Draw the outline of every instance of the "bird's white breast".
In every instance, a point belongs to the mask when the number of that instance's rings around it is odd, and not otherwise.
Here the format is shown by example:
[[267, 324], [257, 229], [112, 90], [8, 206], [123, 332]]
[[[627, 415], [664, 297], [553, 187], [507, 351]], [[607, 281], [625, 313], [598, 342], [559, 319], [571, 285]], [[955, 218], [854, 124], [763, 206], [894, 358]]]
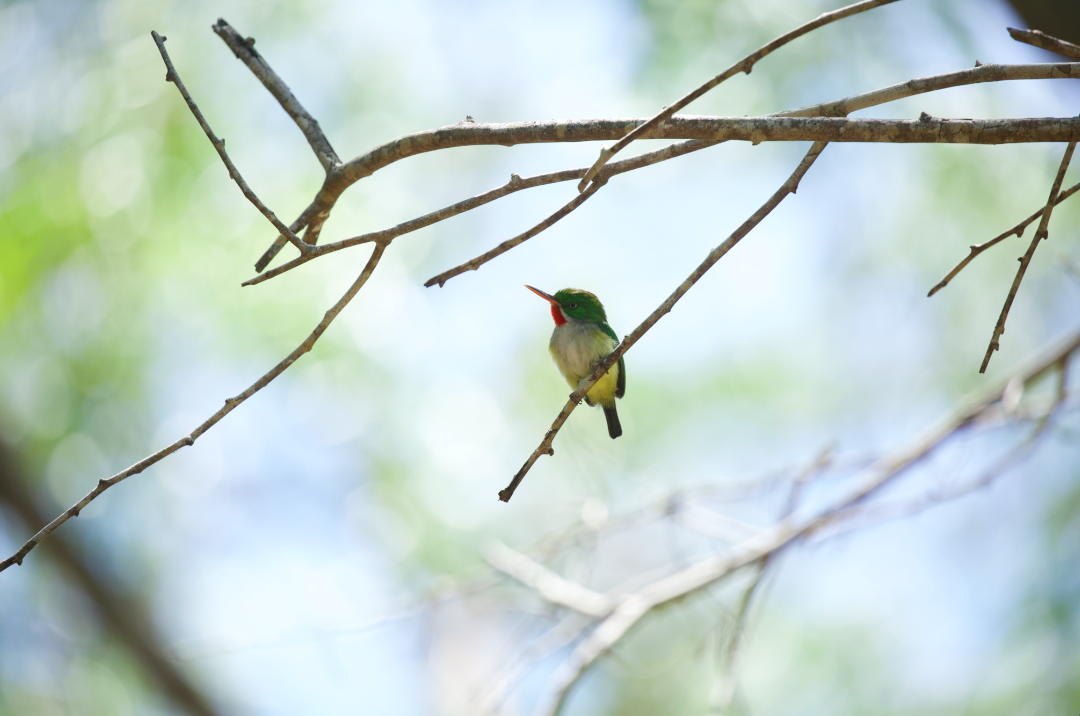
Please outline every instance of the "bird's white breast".
[[549, 345], [549, 349], [560, 371], [571, 385], [575, 387], [580, 380], [590, 375], [598, 361], [609, 354], [616, 347], [616, 342], [595, 324], [571, 320], [554, 329]]

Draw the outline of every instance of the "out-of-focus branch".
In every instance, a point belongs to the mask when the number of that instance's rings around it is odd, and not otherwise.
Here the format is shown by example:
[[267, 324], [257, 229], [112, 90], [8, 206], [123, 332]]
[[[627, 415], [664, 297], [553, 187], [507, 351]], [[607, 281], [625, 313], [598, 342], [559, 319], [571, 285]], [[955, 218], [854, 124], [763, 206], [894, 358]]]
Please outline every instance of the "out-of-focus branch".
[[709, 557], [621, 599], [612, 612], [575, 650], [554, 676], [551, 699], [541, 713], [551, 715], [559, 711], [569, 691], [585, 672], [651, 610], [681, 599], [710, 586], [740, 568], [754, 563], [783, 548], [794, 540], [830, 522], [835, 516], [860, 503], [905, 470], [924, 458], [952, 436], [977, 420], [989, 409], [1004, 399], [1010, 385], [1029, 386], [1051, 371], [1058, 370], [1080, 351], [1080, 331], [1058, 344], [1009, 377], [961, 404], [960, 408], [913, 440], [909, 445], [881, 459], [846, 485], [822, 506], [802, 508], [757, 535], [738, 544], [725, 553]]
[[211, 28], [263, 84], [297, 125], [304, 135], [323, 168], [328, 171], [335, 166], [341, 164], [341, 161], [317, 122], [298, 101], [290, 89], [255, 49], [255, 41], [253, 37], [244, 38], [222, 17]]
[[611, 158], [634, 140], [645, 136], [650, 130], [673, 116], [676, 112], [728, 79], [741, 72], [750, 73], [756, 62], [793, 40], [801, 36], [830, 23], [896, 1], [894, 0], [866, 0], [822, 15], [780, 36], [734, 64], [710, 80], [663, 109], [647, 121], [628, 133], [612, 146], [603, 148], [598, 158], [578, 186], [579, 192], [583, 192], [588, 184]]
[[240, 394], [225, 400], [225, 405], [197, 427], [192, 432], [128, 468], [108, 478], [101, 478], [93, 489], [78, 502], [43, 527], [12, 556], [0, 563], [0, 572], [15, 564], [21, 564], [26, 555], [66, 521], [76, 516], [91, 502], [110, 487], [142, 471], [182, 448], [193, 445], [198, 438], [238, 406], [272, 381], [303, 355], [309, 352], [331, 323], [365, 284], [379, 262], [386, 248], [385, 244], [377, 243], [367, 263], [358, 277], [341, 298], [328, 310], [309, 336], [285, 358]]
[[710, 268], [766, 217], [788, 195], [796, 192], [799, 182], [826, 146], [825, 142], [815, 142], [793, 173], [765, 204], [761, 207], [722, 243], [711, 251], [706, 258], [652, 314], [624, 339], [614, 351], [598, 364], [592, 375], [573, 392], [540, 443], [506, 488], [499, 492], [499, 500], [507, 502], [532, 466], [541, 455], [553, 455], [552, 441], [570, 414], [592, 386], [650, 329], [667, 313], [671, 311], [674, 306]]
[[1020, 265], [1001, 312], [985, 355], [979, 373], [984, 373], [994, 352], [999, 349], [999, 340], [1004, 331], [1006, 321], [1013, 302], [1021, 282], [1040, 240], [1048, 238], [1048, 223], [1057, 200], [1065, 174], [1070, 162], [1076, 146], [1076, 141], [1072, 140], [1067, 147], [1051, 189], [1047, 203], [1043, 211], [1039, 226], [1028, 249], [1020, 259]]
[[[103, 626], [125, 646], [137, 664], [149, 673], [161, 691], [181, 709], [194, 716], [217, 716], [218, 712], [207, 697], [166, 655], [166, 650], [149, 617], [131, 594], [126, 594], [115, 584], [107, 583], [90, 567], [75, 543], [59, 535], [48, 545], [47, 554], [54, 559], [65, 575], [92, 603]], [[11, 451], [0, 438], [0, 502], [7, 504], [30, 530], [44, 523], [46, 519], [37, 508], [24, 480], [17, 472], [17, 461]]]
[[[1027, 226], [1043, 215], [1045, 206], [1014, 227], [991, 240], [982, 244], [970, 246], [970, 253], [937, 284], [928, 292], [928, 297], [932, 296], [944, 287], [977, 256], [1007, 238], [1014, 235], [1018, 237], [1022, 236]], [[1061, 203], [1080, 190], [1080, 183], [1078, 183], [1058, 195], [1055, 201], [1055, 206]]]
[[164, 46], [166, 38], [152, 30], [151, 34], [158, 48], [167, 70], [165, 81], [173, 82], [226, 166], [230, 176], [237, 184], [247, 199], [285, 236], [303, 253], [309, 250], [308, 246], [301, 241], [292, 230], [281, 222], [277, 217], [258, 197], [251, 189], [225, 151], [225, 141], [214, 134], [194, 100], [179, 77]]
[[1038, 30], [1021, 30], [1013, 28], [1007, 28], [1010, 35], [1014, 40], [1035, 46], [1056, 53], [1074, 60], [1080, 60], [1080, 46], [1048, 35]]
[[588, 616], [605, 616], [610, 613], [614, 603], [610, 597], [591, 590], [577, 583], [563, 578], [527, 556], [508, 547], [500, 542], [493, 542], [485, 552], [483, 557], [493, 568], [513, 578], [536, 591], [541, 597], [555, 605], [566, 607]]

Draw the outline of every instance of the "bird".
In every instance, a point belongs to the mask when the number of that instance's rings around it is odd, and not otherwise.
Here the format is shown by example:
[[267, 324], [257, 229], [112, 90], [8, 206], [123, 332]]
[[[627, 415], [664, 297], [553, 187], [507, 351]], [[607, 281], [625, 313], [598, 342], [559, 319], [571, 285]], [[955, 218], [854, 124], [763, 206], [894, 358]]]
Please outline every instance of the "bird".
[[[551, 295], [526, 284], [528, 289], [549, 302], [555, 325], [549, 344], [549, 351], [557, 367], [570, 386], [576, 390], [592, 374], [599, 362], [609, 355], [620, 344], [615, 331], [608, 325], [604, 307], [595, 294], [580, 289], [566, 288]], [[605, 416], [609, 435], [613, 439], [622, 436], [622, 429], [617, 412], [615, 400], [623, 398], [626, 386], [625, 360], [620, 357], [618, 363], [596, 382], [584, 398], [589, 406], [601, 405]]]

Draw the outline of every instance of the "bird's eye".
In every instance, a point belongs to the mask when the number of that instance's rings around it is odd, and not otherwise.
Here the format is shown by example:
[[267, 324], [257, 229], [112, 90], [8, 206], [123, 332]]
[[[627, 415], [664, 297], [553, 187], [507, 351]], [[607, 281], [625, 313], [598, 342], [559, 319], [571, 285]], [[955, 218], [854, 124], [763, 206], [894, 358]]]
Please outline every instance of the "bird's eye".
[[569, 306], [570, 309], [575, 309], [577, 308], [577, 304], [575, 303], [570, 303]]

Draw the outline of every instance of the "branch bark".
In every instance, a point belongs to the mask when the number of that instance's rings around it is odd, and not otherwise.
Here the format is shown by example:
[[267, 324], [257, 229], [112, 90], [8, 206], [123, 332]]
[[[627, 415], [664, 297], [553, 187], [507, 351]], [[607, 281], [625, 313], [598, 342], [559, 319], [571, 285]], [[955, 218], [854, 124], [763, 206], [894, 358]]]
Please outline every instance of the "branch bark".
[[1074, 60], [1080, 60], [1080, 46], [1048, 35], [1038, 30], [1021, 30], [1013, 28], [1007, 28], [1010, 35], [1014, 40], [1035, 46], [1056, 53]]
[[298, 101], [289, 88], [255, 49], [255, 37], [244, 38], [222, 17], [211, 28], [252, 72], [278, 101], [287, 114], [292, 118], [304, 135], [324, 170], [328, 171], [335, 166], [340, 165], [341, 161], [317, 122]]

